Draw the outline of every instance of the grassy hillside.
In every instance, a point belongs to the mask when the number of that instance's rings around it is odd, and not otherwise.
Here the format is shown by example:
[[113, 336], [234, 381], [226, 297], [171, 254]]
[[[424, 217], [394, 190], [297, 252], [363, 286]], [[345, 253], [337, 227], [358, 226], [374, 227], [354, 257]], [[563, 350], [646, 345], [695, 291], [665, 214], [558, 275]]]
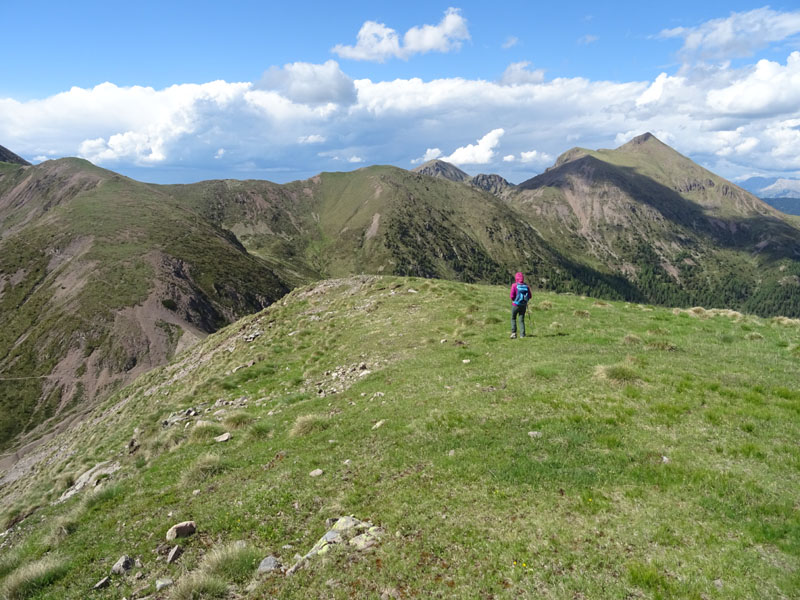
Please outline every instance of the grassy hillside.
[[[800, 395], [795, 388], [800, 348], [800, 322], [697, 308], [685, 311], [538, 292], [533, 298], [527, 339], [509, 340], [507, 288], [394, 277], [359, 277], [313, 284], [205, 339], [169, 366], [155, 370], [114, 395], [79, 428], [42, 446], [35, 475], [11, 481], [7, 474], [0, 491], [8, 525], [20, 520], [0, 541], [0, 588], [9, 598], [132, 598], [154, 593], [157, 579], [175, 580], [154, 597], [339, 598], [483, 597], [506, 598], [792, 598], [800, 587], [800, 521], [796, 494], [800, 481]], [[325, 520], [345, 515], [371, 521], [385, 532], [368, 552], [337, 544], [292, 574], [255, 575], [258, 560], [272, 553], [288, 568], [331, 527]], [[103, 461], [118, 461], [120, 469], [62, 503], [52, 504], [83, 472]], [[114, 575], [108, 588], [90, 591], [123, 553], [141, 561], [125, 575]], [[174, 523], [192, 519], [198, 534], [165, 545], [164, 535]], [[185, 550], [177, 562], [167, 565], [164, 552], [175, 542]], [[212, 437], [230, 431], [229, 442], [215, 442]]]
[[621, 277], [585, 264], [583, 257], [563, 254], [563, 244], [552, 245], [544, 241], [533, 223], [491, 194], [447, 179], [431, 177], [389, 166], [372, 166], [348, 173], [324, 173], [311, 179], [281, 186], [262, 181], [216, 181], [160, 188], [183, 203], [235, 233], [249, 251], [268, 262], [285, 280], [300, 284], [322, 277], [337, 277], [362, 273], [433, 277], [469, 282], [498, 283], [521, 268], [553, 289], [611, 295], [618, 298], [638, 298], [636, 289]]

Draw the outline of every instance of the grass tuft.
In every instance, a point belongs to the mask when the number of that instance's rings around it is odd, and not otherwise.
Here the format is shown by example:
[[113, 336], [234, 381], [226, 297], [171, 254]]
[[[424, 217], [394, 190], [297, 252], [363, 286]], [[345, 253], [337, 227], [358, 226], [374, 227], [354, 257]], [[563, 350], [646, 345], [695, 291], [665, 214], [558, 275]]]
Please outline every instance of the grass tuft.
[[625, 382], [627, 383], [639, 380], [639, 376], [633, 369], [626, 365], [622, 364], [618, 364], [616, 365], [610, 365], [606, 366], [602, 365], [598, 365], [595, 369], [595, 377], [602, 379], [607, 379], [616, 382]]
[[68, 567], [67, 561], [61, 557], [53, 555], [48, 555], [34, 562], [28, 563], [19, 567], [6, 577], [2, 586], [2, 596], [4, 600], [21, 600], [30, 597], [59, 579], [67, 573]]
[[224, 433], [225, 431], [224, 427], [220, 424], [206, 421], [198, 421], [196, 425], [190, 429], [190, 438], [194, 441], [207, 441]]
[[203, 481], [221, 473], [226, 470], [227, 466], [218, 455], [211, 453], [207, 453], [198, 457], [192, 465], [186, 472], [183, 477], [183, 483], [188, 484], [199, 481]]
[[255, 421], [250, 427], [248, 431], [249, 436], [253, 439], [267, 439], [273, 435], [273, 428], [267, 421]]
[[244, 411], [236, 411], [226, 416], [223, 422], [224, 427], [228, 429], [238, 429], [243, 428], [249, 425], [254, 421], [254, 417], [250, 414]]
[[170, 600], [200, 600], [225, 598], [228, 594], [228, 586], [225, 581], [218, 577], [202, 572], [198, 572], [190, 573], [179, 580], [169, 595]]
[[637, 345], [642, 343], [642, 339], [638, 336], [634, 334], [627, 334], [622, 340], [624, 344], [629, 345]]
[[300, 416], [297, 418], [289, 433], [290, 437], [301, 437], [315, 432], [322, 431], [328, 428], [330, 424], [330, 420], [327, 416], [319, 414], [310, 414]]
[[213, 549], [204, 556], [199, 569], [208, 575], [217, 576], [226, 581], [237, 583], [241, 583], [247, 580], [253, 575], [261, 557], [261, 552], [240, 541], [227, 544]]

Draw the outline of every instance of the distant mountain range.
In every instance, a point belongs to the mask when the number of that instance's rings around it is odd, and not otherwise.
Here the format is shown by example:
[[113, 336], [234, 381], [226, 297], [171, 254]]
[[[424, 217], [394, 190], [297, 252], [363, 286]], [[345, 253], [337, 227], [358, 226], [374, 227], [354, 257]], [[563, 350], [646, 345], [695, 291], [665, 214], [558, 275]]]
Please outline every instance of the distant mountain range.
[[739, 185], [756, 195], [775, 208], [787, 214], [800, 215], [800, 179], [776, 178], [753, 177], [742, 181]]
[[78, 159], [62, 159], [33, 166], [18, 162], [0, 162], [0, 375], [4, 379], [0, 401], [0, 448], [24, 432], [49, 426], [95, 403], [131, 378], [167, 361], [175, 353], [234, 320], [276, 301], [291, 288], [318, 279], [364, 273], [411, 275], [471, 282], [503, 283], [521, 269], [537, 287], [646, 303], [727, 307], [768, 315], [800, 316], [800, 231], [798, 221], [773, 209], [752, 194], [697, 165], [647, 133], [614, 150], [568, 149], [549, 170], [514, 187], [497, 174], [471, 176], [444, 161], [432, 161], [411, 171], [389, 166], [371, 166], [348, 173], [324, 173], [307, 180], [281, 185], [265, 181], [222, 180], [163, 186], [140, 183]]
[[800, 179], [776, 178], [753, 177], [740, 182], [739, 185], [744, 188], [763, 199], [776, 198], [793, 198], [800, 199]]

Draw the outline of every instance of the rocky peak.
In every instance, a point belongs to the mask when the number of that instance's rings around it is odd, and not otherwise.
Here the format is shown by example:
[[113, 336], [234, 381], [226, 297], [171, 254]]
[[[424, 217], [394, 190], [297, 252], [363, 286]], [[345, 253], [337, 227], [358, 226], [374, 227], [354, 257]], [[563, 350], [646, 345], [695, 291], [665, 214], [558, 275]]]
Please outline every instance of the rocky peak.
[[506, 188], [515, 187], [501, 176], [496, 174], [479, 174], [470, 179], [469, 183], [473, 186], [496, 195], [502, 193]]
[[442, 178], [457, 182], [464, 182], [470, 179], [469, 175], [454, 165], [438, 159], [434, 159], [420, 166], [415, 168], [412, 172], [418, 173], [429, 176]]

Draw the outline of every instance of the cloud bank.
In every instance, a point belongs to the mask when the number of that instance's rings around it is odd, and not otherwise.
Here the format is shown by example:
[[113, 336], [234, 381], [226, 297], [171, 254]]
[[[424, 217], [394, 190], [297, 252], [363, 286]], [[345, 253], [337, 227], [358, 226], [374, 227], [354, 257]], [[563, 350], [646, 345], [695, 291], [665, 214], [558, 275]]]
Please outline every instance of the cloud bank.
[[[196, 180], [221, 172], [268, 178], [278, 168], [281, 181], [351, 164], [412, 164], [438, 157], [463, 166], [480, 165], [483, 172], [496, 171], [511, 181], [522, 181], [551, 164], [555, 157], [572, 146], [611, 147], [647, 130], [714, 171], [731, 178], [755, 172], [787, 177], [800, 177], [800, 52], [786, 50], [779, 58], [748, 63], [710, 65], [701, 60], [643, 81], [595, 81], [579, 77], [549, 79], [527, 61], [511, 62], [495, 81], [455, 77], [443, 78], [354, 79], [333, 59], [319, 64], [299, 62], [269, 68], [259, 81], [182, 84], [160, 89], [104, 83], [91, 88], [74, 88], [47, 98], [25, 101], [0, 97], [0, 143], [28, 159], [78, 155], [115, 170], [146, 168], [155, 174], [150, 180], [170, 181], [170, 172], [191, 165]], [[743, 14], [758, 17], [764, 27], [755, 38], [735, 43], [727, 32], [749, 32], [740, 13], [690, 29], [661, 34], [684, 39], [683, 56], [729, 56], [750, 51], [765, 40], [789, 39], [798, 29], [799, 14], [762, 9]], [[469, 35], [462, 17], [453, 8], [438, 25], [411, 28], [388, 53], [374, 52], [368, 56], [405, 57], [414, 52], [444, 51]], [[786, 17], [779, 24], [774, 14]]]

